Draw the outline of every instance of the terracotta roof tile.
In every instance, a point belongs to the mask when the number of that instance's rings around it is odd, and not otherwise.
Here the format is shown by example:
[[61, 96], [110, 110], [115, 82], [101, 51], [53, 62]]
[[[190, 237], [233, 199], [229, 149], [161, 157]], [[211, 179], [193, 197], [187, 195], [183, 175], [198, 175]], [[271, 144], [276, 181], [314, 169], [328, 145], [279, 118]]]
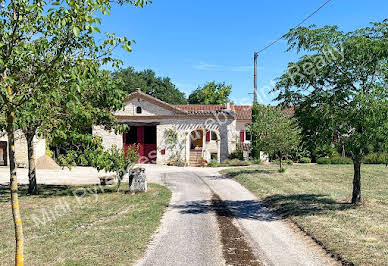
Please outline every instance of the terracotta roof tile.
[[[175, 105], [176, 107], [189, 113], [190, 114], [205, 114], [221, 112], [226, 112], [228, 111], [226, 105], [209, 105], [193, 104], [190, 104], [186, 105]], [[252, 106], [248, 105], [231, 105], [231, 111], [236, 115], [236, 119], [239, 120], [250, 120], [251, 118], [251, 114]]]

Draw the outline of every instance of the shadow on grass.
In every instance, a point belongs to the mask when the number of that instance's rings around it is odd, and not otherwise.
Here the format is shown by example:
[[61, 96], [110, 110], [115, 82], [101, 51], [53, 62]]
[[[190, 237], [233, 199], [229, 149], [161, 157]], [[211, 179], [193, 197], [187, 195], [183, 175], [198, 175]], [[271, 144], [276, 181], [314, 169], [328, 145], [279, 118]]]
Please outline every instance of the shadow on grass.
[[245, 169], [243, 170], [234, 171], [228, 172], [229, 171], [225, 172], [223, 179], [224, 178], [233, 178], [239, 175], [250, 174], [272, 174], [277, 173], [277, 170], [273, 170], [255, 169]]
[[[39, 195], [28, 195], [28, 185], [18, 185], [18, 194], [19, 198], [29, 197], [40, 198], [48, 198], [68, 196], [79, 196], [85, 193], [85, 196], [93, 194], [108, 193], [112, 193], [117, 191], [117, 185], [110, 186], [90, 185], [79, 186], [69, 185], [49, 185], [42, 184], [38, 185], [39, 191]], [[9, 185], [0, 184], [0, 202], [8, 202], [10, 199], [10, 190]]]
[[[245, 201], [220, 201], [219, 203], [210, 201], [194, 201], [181, 205], [173, 205], [172, 208], [180, 209], [180, 212], [184, 214], [201, 214], [215, 211], [213, 206], [222, 205], [226, 206], [231, 212], [226, 212], [225, 216], [230, 216], [243, 219], [250, 219], [262, 221], [272, 221], [282, 219], [291, 216], [303, 216], [318, 215], [325, 212], [335, 210], [340, 211], [355, 208], [354, 205], [347, 203], [337, 202], [322, 194], [297, 194], [293, 195], [276, 195], [265, 198], [262, 202], [260, 201], [249, 200]], [[274, 211], [271, 210], [265, 206], [274, 207]]]

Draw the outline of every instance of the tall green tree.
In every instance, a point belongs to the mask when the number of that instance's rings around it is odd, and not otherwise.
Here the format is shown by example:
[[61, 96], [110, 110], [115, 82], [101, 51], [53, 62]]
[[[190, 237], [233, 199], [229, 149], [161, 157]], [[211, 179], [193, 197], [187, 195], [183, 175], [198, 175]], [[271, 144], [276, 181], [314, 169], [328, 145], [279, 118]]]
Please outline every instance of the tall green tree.
[[189, 95], [188, 100], [188, 104], [224, 104], [230, 101], [229, 97], [231, 92], [232, 86], [227, 84], [226, 86], [224, 82], [220, 83], [212, 82], [206, 83], [203, 87], [199, 87]]
[[288, 115], [279, 107], [262, 105], [256, 104], [256, 118], [251, 127], [251, 133], [254, 138], [252, 139], [253, 145], [258, 151], [262, 151], [270, 155], [278, 158], [280, 163], [280, 170], [284, 169], [283, 168], [282, 162], [285, 156], [298, 149], [300, 141], [300, 131], [297, 125], [297, 121]]
[[337, 26], [326, 26], [320, 29], [314, 26], [308, 27], [301, 27], [293, 29], [285, 36], [289, 44], [288, 51], [294, 48], [305, 53], [298, 61], [290, 63], [287, 71], [279, 79], [275, 90], [280, 92], [277, 99], [285, 105], [295, 105], [296, 114], [307, 137], [312, 137], [314, 142], [318, 144], [330, 144], [334, 138], [339, 139], [353, 159], [354, 169], [352, 203], [359, 203], [361, 199], [361, 163], [363, 158], [368, 152], [368, 146], [378, 143], [387, 143], [388, 125], [387, 121], [388, 111], [387, 69], [388, 47], [388, 22], [372, 23], [370, 27], [363, 28], [347, 33], [339, 30]]
[[187, 103], [185, 98], [185, 94], [178, 89], [171, 81], [169, 77], [160, 77], [156, 76], [155, 72], [150, 69], [147, 69], [139, 72], [135, 71], [133, 67], [127, 67], [129, 68], [119, 70], [113, 73], [113, 75], [116, 79], [120, 79], [122, 83], [121, 89], [129, 93], [135, 92], [137, 88], [140, 88], [143, 92], [148, 94], [161, 100], [171, 104], [183, 104]]
[[[15, 116], [23, 105], [38, 94], [50, 94], [53, 88], [40, 85], [49, 84], [48, 79], [56, 77], [60, 83], [64, 78], [59, 72], [77, 59], [87, 59], [102, 63], [112, 62], [116, 66], [119, 62], [111, 57], [113, 47], [121, 46], [130, 51], [131, 42], [125, 38], [119, 38], [112, 34], [108, 34], [103, 42], [99, 43], [95, 40], [94, 33], [99, 32], [98, 24], [101, 23], [100, 15], [109, 14], [112, 4], [110, 0], [36, 0], [32, 1], [24, 0], [0, 0], [0, 96], [1, 102], [0, 113], [5, 113], [9, 148], [11, 205], [15, 229], [16, 250], [15, 255], [15, 265], [23, 265], [24, 260], [23, 255], [24, 239], [18, 197], [18, 185], [15, 164]], [[115, 2], [120, 4], [129, 3], [136, 6], [143, 6], [148, 0], [120, 0]]]

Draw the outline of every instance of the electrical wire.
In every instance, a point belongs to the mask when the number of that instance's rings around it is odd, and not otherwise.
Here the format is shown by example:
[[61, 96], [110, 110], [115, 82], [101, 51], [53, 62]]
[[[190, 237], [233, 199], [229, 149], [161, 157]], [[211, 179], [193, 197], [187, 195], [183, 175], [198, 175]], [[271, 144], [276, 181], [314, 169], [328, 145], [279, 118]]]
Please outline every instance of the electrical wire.
[[[333, 0], [328, 0], [318, 8], [312, 13], [304, 19], [299, 23], [295, 26], [298, 27], [302, 25], [302, 24], [308, 20], [318, 12], [330, 2]], [[284, 34], [279, 38], [274, 41], [257, 52], [255, 53], [259, 54], [272, 46], [281, 40], [286, 34]]]

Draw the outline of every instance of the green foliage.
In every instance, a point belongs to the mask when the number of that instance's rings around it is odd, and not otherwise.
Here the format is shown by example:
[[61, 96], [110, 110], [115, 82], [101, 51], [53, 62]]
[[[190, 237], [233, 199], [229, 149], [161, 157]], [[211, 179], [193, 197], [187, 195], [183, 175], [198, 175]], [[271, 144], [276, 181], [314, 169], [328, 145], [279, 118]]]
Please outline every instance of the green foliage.
[[317, 161], [318, 164], [331, 164], [331, 159], [326, 157], [321, 157], [323, 158], [318, 158]]
[[243, 160], [244, 160], [243, 151], [242, 146], [241, 145], [237, 145], [237, 149], [231, 153], [230, 153], [228, 158], [232, 160], [234, 159]]
[[103, 170], [107, 172], [115, 172], [118, 180], [118, 187], [117, 191], [119, 191], [120, 186], [121, 182], [126, 174], [128, 174], [131, 169], [138, 160], [139, 160], [138, 149], [129, 148], [125, 153], [123, 149], [119, 149], [114, 145], [112, 148], [105, 152], [101, 152], [95, 155], [92, 165], [99, 170]]
[[164, 137], [163, 135], [165, 147], [169, 154], [168, 165], [175, 166], [179, 166], [181, 167], [185, 165], [182, 154], [184, 150], [186, 142], [184, 141], [179, 141], [178, 134], [177, 130], [171, 129], [166, 129], [164, 132]]
[[345, 157], [339, 156], [335, 156], [330, 158], [331, 162], [331, 164], [353, 164], [353, 163], [352, 159]]
[[372, 153], [367, 155], [366, 155], [363, 160], [363, 163], [368, 164], [388, 164], [388, 153]]
[[307, 157], [302, 157], [299, 162], [302, 163], [307, 163], [305, 164], [311, 163], [311, 159]]
[[286, 168], [283, 167], [279, 169], [278, 170], [279, 173], [283, 173], [286, 172]]
[[144, 92], [165, 102], [172, 104], [186, 104], [185, 94], [175, 87], [175, 86], [168, 77], [157, 77], [154, 71], [147, 69], [139, 72], [135, 71], [133, 67], [127, 67], [129, 68], [119, 70], [113, 73], [114, 80], [120, 81], [121, 85], [120, 88], [128, 93], [127, 94], [135, 92], [138, 87]]
[[[286, 160], [282, 160], [282, 164], [293, 165], [294, 163], [293, 161], [289, 159], [284, 159]], [[281, 160], [277, 159], [272, 162], [278, 165], [280, 165], [280, 161]]]
[[212, 161], [208, 163], [207, 166], [210, 167], [217, 167], [218, 165], [217, 161]]
[[247, 166], [251, 165], [251, 162], [237, 159], [228, 159], [224, 160], [221, 164], [218, 165], [226, 167], [229, 166]]
[[284, 113], [280, 107], [258, 105], [257, 121], [252, 125], [251, 130], [253, 136], [254, 134], [254, 144], [257, 148], [257, 149], [277, 158], [281, 159], [292, 152], [297, 150], [300, 142], [300, 131], [297, 126], [295, 119]]
[[225, 85], [225, 83], [217, 83], [213, 81], [206, 83], [203, 87], [199, 87], [189, 95], [188, 99], [188, 103], [191, 104], [224, 104], [230, 101], [229, 98], [231, 92], [232, 86], [230, 85]]

